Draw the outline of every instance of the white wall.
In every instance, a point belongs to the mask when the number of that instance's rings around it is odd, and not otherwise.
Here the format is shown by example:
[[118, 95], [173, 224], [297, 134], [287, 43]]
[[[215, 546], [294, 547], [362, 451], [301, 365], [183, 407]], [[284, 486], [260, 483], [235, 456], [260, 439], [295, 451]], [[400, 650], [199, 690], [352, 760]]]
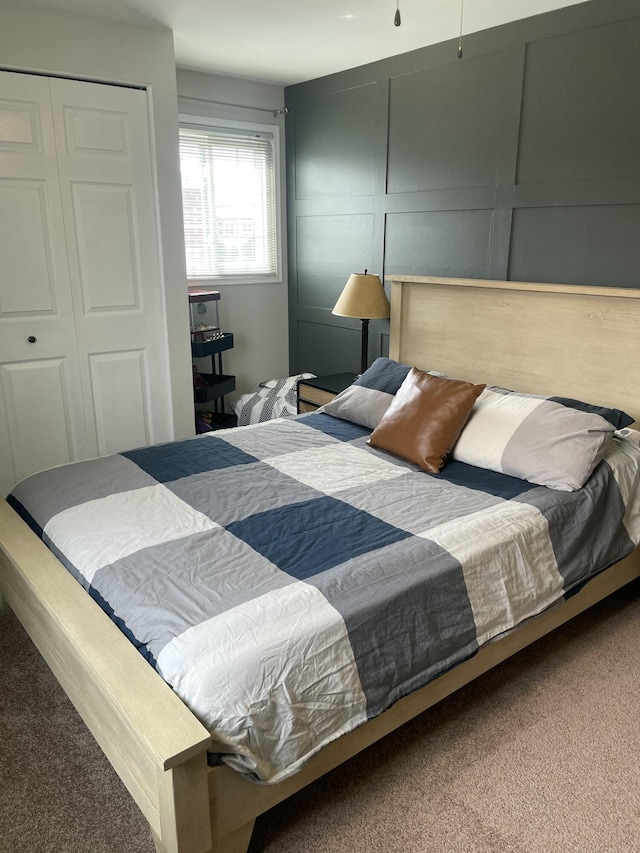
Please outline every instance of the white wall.
[[[283, 116], [273, 117], [273, 111], [284, 106], [284, 88], [277, 85], [181, 69], [177, 69], [178, 108], [181, 114], [204, 116], [280, 127], [280, 163], [283, 279], [281, 283], [265, 284], [227, 284], [217, 281], [210, 285], [222, 293], [219, 305], [221, 323], [225, 331], [234, 332], [234, 349], [223, 355], [224, 373], [236, 374], [236, 393], [225, 399], [230, 405], [239, 394], [253, 389], [260, 381], [288, 375], [288, 326], [285, 179], [285, 145]], [[206, 282], [199, 280], [198, 286], [207, 286]]]
[[175, 438], [193, 435], [194, 429], [188, 308], [184, 254], [178, 148], [177, 97], [172, 33], [166, 30], [129, 25], [83, 15], [38, 7], [25, 7], [7, 4], [2, 0], [0, 7], [0, 69], [25, 70], [96, 80], [138, 84], [150, 88], [152, 108], [151, 126], [155, 144], [158, 199], [164, 272], [166, 319], [169, 348], [170, 384], [172, 394]]

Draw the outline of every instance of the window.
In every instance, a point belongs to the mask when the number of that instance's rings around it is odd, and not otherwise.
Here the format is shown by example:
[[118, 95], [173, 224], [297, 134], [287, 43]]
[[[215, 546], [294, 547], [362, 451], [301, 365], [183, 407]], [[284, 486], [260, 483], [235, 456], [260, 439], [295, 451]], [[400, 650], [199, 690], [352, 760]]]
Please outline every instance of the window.
[[277, 163], [277, 127], [247, 129], [240, 125], [211, 127], [184, 118], [179, 131], [185, 243], [188, 277], [240, 281], [279, 280], [279, 243], [276, 183]]

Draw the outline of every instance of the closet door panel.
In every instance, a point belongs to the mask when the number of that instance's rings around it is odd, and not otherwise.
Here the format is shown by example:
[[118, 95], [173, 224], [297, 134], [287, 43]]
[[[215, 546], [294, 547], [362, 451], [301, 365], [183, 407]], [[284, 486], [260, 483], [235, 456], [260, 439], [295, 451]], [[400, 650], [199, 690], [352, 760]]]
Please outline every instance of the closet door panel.
[[[167, 342], [163, 311], [164, 297], [161, 280], [146, 93], [140, 90], [65, 80], [51, 80], [51, 87], [60, 179], [82, 381], [86, 407], [90, 450], [96, 454], [123, 450], [172, 438], [167, 355]], [[98, 363], [125, 376], [130, 353], [142, 354], [145, 368], [137, 371], [136, 383], [123, 382], [119, 395], [111, 394], [112, 383], [97, 380], [105, 375], [95, 367]]]
[[[95, 415], [99, 456], [115, 452], [122, 443], [134, 442], [134, 446], [143, 446], [149, 444], [150, 434], [148, 412], [145, 403], [146, 397], [144, 391], [149, 382], [149, 368], [144, 351], [122, 352], [90, 355], [90, 366], [95, 405]], [[123, 396], [128, 399], [138, 399], [142, 404], [122, 411], [119, 402]]]
[[[58, 301], [56, 297], [57, 281], [51, 235], [51, 219], [46, 180], [11, 180], [0, 177], [0, 257], [2, 261], [2, 275], [0, 279], [0, 310], [4, 318], [24, 316], [31, 314], [50, 315], [56, 311]], [[24, 235], [28, 234], [28, 252]], [[24, 286], [16, 287], [17, 281]]]
[[39, 470], [66, 463], [76, 458], [74, 429], [67, 416], [72, 405], [70, 392], [72, 385], [69, 381], [67, 366], [68, 362], [63, 357], [6, 363], [0, 365], [0, 411], [4, 411], [6, 448], [9, 452], [8, 459], [11, 476], [7, 491], [17, 482]]
[[141, 311], [140, 262], [138, 255], [135, 229], [136, 219], [134, 212], [135, 199], [131, 187], [107, 186], [99, 184], [82, 183], [72, 185], [72, 201], [76, 235], [80, 283], [84, 314], [88, 315], [106, 310], [128, 311], [132, 309], [137, 313]]
[[5, 495], [18, 481], [36, 470], [87, 457], [87, 443], [70, 284], [48, 79], [3, 71], [0, 75], [0, 331], [0, 494]]

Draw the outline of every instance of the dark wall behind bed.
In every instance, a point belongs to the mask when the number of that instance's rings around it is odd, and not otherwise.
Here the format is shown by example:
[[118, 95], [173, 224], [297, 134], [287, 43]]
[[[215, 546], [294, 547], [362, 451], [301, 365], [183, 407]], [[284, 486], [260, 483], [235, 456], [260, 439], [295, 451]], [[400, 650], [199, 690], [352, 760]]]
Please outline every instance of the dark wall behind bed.
[[[640, 0], [595, 0], [464, 37], [464, 58], [456, 59], [457, 41], [449, 41], [286, 89], [290, 343], [291, 373], [306, 370], [321, 374], [359, 369], [360, 321], [334, 317], [330, 312], [350, 273], [365, 270], [385, 274], [439, 275], [629, 287], [640, 287]], [[371, 321], [370, 360], [387, 350], [388, 321]]]

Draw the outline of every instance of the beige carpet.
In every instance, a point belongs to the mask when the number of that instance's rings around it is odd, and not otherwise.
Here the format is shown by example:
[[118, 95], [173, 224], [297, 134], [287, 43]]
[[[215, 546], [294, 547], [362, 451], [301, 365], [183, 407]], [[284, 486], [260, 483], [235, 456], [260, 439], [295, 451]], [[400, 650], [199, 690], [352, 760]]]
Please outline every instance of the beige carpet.
[[[633, 853], [640, 850], [640, 675], [637, 650], [640, 643], [640, 585], [636, 582], [466, 688], [257, 821], [250, 853], [371, 853], [601, 853]], [[13, 616], [0, 619], [0, 850], [9, 853], [49, 851], [104, 853], [153, 850], [145, 823]]]

